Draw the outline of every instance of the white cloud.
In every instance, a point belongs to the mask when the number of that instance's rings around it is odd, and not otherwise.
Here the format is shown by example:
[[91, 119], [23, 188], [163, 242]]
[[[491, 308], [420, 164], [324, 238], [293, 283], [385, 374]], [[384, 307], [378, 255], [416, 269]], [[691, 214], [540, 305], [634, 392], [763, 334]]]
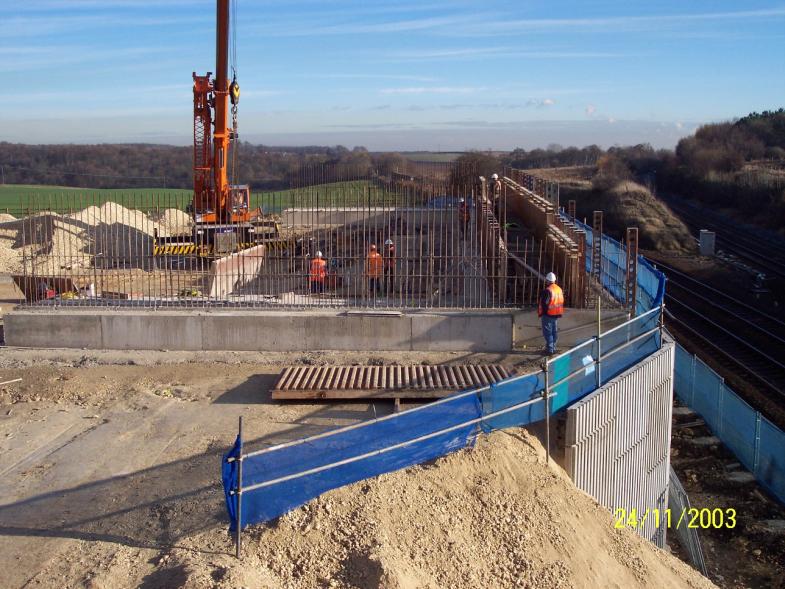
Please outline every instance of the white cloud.
[[469, 94], [485, 90], [487, 88], [481, 87], [404, 87], [400, 88], [387, 88], [379, 90], [379, 94], [392, 95], [431, 94]]
[[296, 77], [328, 79], [370, 79], [391, 80], [408, 81], [431, 82], [437, 81], [437, 78], [429, 76], [407, 75], [383, 74], [345, 73], [316, 73], [312, 74], [298, 74]]
[[595, 18], [527, 19], [514, 19], [492, 22], [485, 21], [455, 28], [452, 33], [460, 35], [489, 36], [505, 33], [567, 29], [580, 30], [605, 30], [620, 31], [653, 30], [664, 25], [680, 25], [704, 22], [731, 21], [785, 17], [785, 7], [767, 9], [677, 14], [644, 16], [623, 16]]
[[585, 108], [585, 112], [587, 116], [591, 117], [594, 116], [597, 110], [595, 105], [591, 104], [588, 104]]

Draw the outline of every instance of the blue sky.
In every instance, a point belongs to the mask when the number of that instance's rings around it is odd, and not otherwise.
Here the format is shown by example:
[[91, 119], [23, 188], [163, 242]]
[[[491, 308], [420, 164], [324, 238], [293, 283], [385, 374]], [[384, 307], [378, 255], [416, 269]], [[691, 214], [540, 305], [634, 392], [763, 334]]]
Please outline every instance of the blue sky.
[[[645, 141], [668, 148], [702, 122], [727, 119], [785, 105], [785, 3], [712, 1], [500, 0], [473, 1], [237, 0], [237, 70], [243, 93], [239, 116], [241, 138], [258, 143], [364, 145], [372, 149], [504, 149], [562, 144], [625, 144]], [[0, 140], [34, 143], [61, 142], [156, 142], [186, 144], [191, 141], [191, 72], [214, 71], [214, 0], [4, 0], [0, 27], [0, 105]]]

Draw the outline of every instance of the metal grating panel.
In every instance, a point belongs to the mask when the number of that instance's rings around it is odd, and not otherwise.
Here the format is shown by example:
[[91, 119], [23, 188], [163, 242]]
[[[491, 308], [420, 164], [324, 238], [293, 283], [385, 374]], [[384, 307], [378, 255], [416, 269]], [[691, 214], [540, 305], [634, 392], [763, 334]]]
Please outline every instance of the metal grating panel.
[[[675, 350], [672, 342], [664, 342], [661, 350], [610, 382], [567, 410], [566, 470], [577, 486], [591, 495], [600, 503], [613, 511], [620, 507], [626, 510], [636, 509], [639, 515], [658, 509], [663, 513], [668, 501], [669, 462], [671, 431], [671, 415]], [[653, 514], [637, 532], [663, 547], [665, 539], [665, 528], [655, 529]]]
[[512, 373], [501, 365], [437, 365], [410, 365], [406, 366], [290, 366], [285, 369], [273, 389], [272, 398], [280, 400], [330, 398], [342, 399], [353, 398], [419, 398], [442, 397], [460, 390], [488, 385], [510, 377]]

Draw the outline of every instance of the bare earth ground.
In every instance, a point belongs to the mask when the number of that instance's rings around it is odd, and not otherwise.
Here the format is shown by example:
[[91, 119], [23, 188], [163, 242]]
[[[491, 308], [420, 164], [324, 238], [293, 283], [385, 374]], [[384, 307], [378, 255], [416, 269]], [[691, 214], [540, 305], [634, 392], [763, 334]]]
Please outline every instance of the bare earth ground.
[[[392, 404], [311, 405], [273, 404], [268, 393], [282, 366], [289, 363], [366, 362], [379, 359], [365, 354], [207, 354], [203, 353], [32, 351], [5, 349], [0, 353], [0, 381], [21, 377], [24, 382], [0, 387], [0, 584], [4, 587], [340, 587], [543, 586], [595, 586], [600, 579], [617, 586], [649, 586], [656, 577], [670, 586], [709, 586], [690, 567], [625, 531], [612, 531], [610, 514], [575, 489], [558, 468], [546, 469], [537, 440], [525, 433], [503, 434], [469, 452], [336, 491], [284, 517], [274, 526], [257, 526], [249, 532], [245, 559], [240, 564], [233, 558], [219, 478], [220, 457], [235, 437], [238, 414], [245, 415], [246, 438], [258, 445], [282, 442], [389, 412]], [[524, 355], [387, 354], [385, 362], [496, 362], [524, 366], [538, 360]]]

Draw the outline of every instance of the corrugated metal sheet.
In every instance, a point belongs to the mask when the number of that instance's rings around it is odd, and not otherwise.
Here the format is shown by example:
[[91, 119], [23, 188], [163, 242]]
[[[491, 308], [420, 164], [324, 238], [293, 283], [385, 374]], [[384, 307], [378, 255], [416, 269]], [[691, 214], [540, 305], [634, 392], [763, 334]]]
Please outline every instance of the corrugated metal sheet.
[[666, 341], [661, 350], [607, 384], [567, 410], [567, 418], [565, 466], [575, 484], [613, 512], [619, 507], [628, 511], [636, 508], [639, 522], [648, 509], [649, 515], [638, 532], [659, 545], [664, 546], [665, 534], [660, 516], [660, 531], [655, 528], [654, 508], [662, 511], [667, 508], [675, 348], [672, 342]]

